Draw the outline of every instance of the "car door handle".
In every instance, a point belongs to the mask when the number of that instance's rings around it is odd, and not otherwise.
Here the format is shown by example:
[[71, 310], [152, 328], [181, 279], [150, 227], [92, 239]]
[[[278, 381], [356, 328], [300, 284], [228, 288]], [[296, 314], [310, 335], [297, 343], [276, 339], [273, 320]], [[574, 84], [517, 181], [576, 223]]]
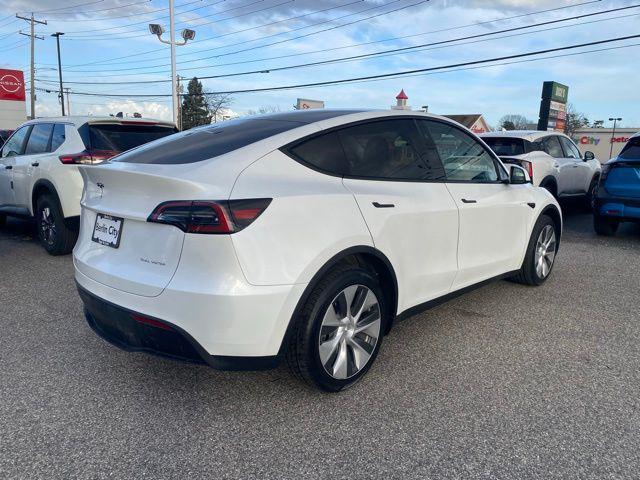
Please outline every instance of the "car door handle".
[[462, 202], [467, 204], [476, 203], [477, 203], [477, 201], [473, 199], [463, 199], [465, 198], [461, 199]]
[[30, 166], [37, 167], [39, 166], [39, 162], [34, 162], [30, 164], [32, 165]]
[[5, 169], [10, 170], [14, 167], [11, 165], [7, 165], [6, 164]]
[[393, 208], [396, 206], [393, 204], [382, 204], [378, 202], [372, 202], [373, 206], [377, 208]]

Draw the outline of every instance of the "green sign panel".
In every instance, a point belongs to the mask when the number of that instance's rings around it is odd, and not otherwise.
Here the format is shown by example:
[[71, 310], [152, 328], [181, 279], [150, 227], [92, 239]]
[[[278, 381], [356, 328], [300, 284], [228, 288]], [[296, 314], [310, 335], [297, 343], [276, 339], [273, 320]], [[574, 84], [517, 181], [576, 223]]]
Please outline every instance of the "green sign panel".
[[550, 98], [551, 100], [563, 103], [567, 103], [569, 87], [556, 82], [551, 82], [552, 86], [551, 87], [551, 94]]

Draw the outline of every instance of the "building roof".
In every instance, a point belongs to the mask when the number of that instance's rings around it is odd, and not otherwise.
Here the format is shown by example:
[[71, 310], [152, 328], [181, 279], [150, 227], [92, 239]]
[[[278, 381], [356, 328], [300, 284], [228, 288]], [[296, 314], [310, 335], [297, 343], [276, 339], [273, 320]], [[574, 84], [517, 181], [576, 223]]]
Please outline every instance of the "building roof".
[[401, 100], [407, 100], [408, 98], [408, 97], [405, 93], [403, 89], [402, 88], [400, 92], [396, 97], [396, 99]]
[[535, 141], [543, 137], [551, 135], [564, 135], [563, 133], [555, 131], [522, 130], [511, 130], [509, 131], [497, 131], [484, 133], [480, 134], [480, 137], [508, 137], [524, 139], [531, 141]]
[[466, 114], [462, 115], [442, 115], [459, 123], [468, 128], [470, 128], [483, 116], [480, 114]]

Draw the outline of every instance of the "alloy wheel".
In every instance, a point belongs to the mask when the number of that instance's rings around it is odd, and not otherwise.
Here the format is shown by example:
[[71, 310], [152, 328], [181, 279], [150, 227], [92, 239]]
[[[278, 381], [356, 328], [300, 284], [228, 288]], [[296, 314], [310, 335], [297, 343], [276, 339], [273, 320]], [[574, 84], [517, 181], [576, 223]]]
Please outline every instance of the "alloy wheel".
[[331, 377], [341, 380], [353, 377], [368, 364], [377, 344], [381, 330], [381, 311], [379, 302], [375, 294], [368, 287], [361, 285], [351, 285], [340, 292], [329, 305], [324, 315], [320, 329], [319, 338], [319, 353], [321, 362], [325, 370]]
[[536, 272], [539, 278], [544, 279], [549, 275], [555, 258], [556, 250], [556, 237], [554, 228], [550, 225], [546, 225], [540, 233], [536, 243], [535, 257], [534, 258]]
[[53, 245], [55, 241], [56, 235], [56, 228], [54, 219], [50, 208], [47, 206], [41, 210], [40, 225], [42, 236], [44, 242], [49, 245]]

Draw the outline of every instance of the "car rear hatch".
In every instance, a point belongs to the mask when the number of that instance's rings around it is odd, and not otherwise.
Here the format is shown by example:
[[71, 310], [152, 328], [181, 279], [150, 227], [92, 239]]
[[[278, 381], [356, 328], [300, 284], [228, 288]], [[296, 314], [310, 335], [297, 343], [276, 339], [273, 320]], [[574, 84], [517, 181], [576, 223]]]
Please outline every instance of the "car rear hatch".
[[118, 154], [177, 132], [175, 126], [170, 123], [142, 119], [128, 120], [115, 118], [111, 119], [92, 120], [79, 127], [79, 132], [86, 148], [86, 154], [92, 157], [93, 161], [84, 163], [98, 163]]
[[[234, 181], [243, 166], [242, 162], [236, 162], [237, 168], [223, 168], [227, 173], [218, 175], [213, 184], [205, 183], [201, 164], [163, 165], [120, 163], [115, 162], [96, 166], [81, 166], [80, 170], [85, 183], [82, 201], [82, 210], [79, 237], [74, 254], [77, 269], [89, 278], [122, 291], [144, 296], [158, 296], [169, 283], [179, 264], [185, 232], [173, 225], [149, 222], [148, 218], [158, 205], [169, 200], [228, 199]], [[117, 238], [109, 236], [111, 227], [118, 229]]]
[[605, 190], [611, 195], [616, 197], [637, 199], [640, 198], [640, 159], [638, 160], [631, 160], [617, 161], [609, 164], [605, 167], [606, 171], [606, 177], [604, 183]]

